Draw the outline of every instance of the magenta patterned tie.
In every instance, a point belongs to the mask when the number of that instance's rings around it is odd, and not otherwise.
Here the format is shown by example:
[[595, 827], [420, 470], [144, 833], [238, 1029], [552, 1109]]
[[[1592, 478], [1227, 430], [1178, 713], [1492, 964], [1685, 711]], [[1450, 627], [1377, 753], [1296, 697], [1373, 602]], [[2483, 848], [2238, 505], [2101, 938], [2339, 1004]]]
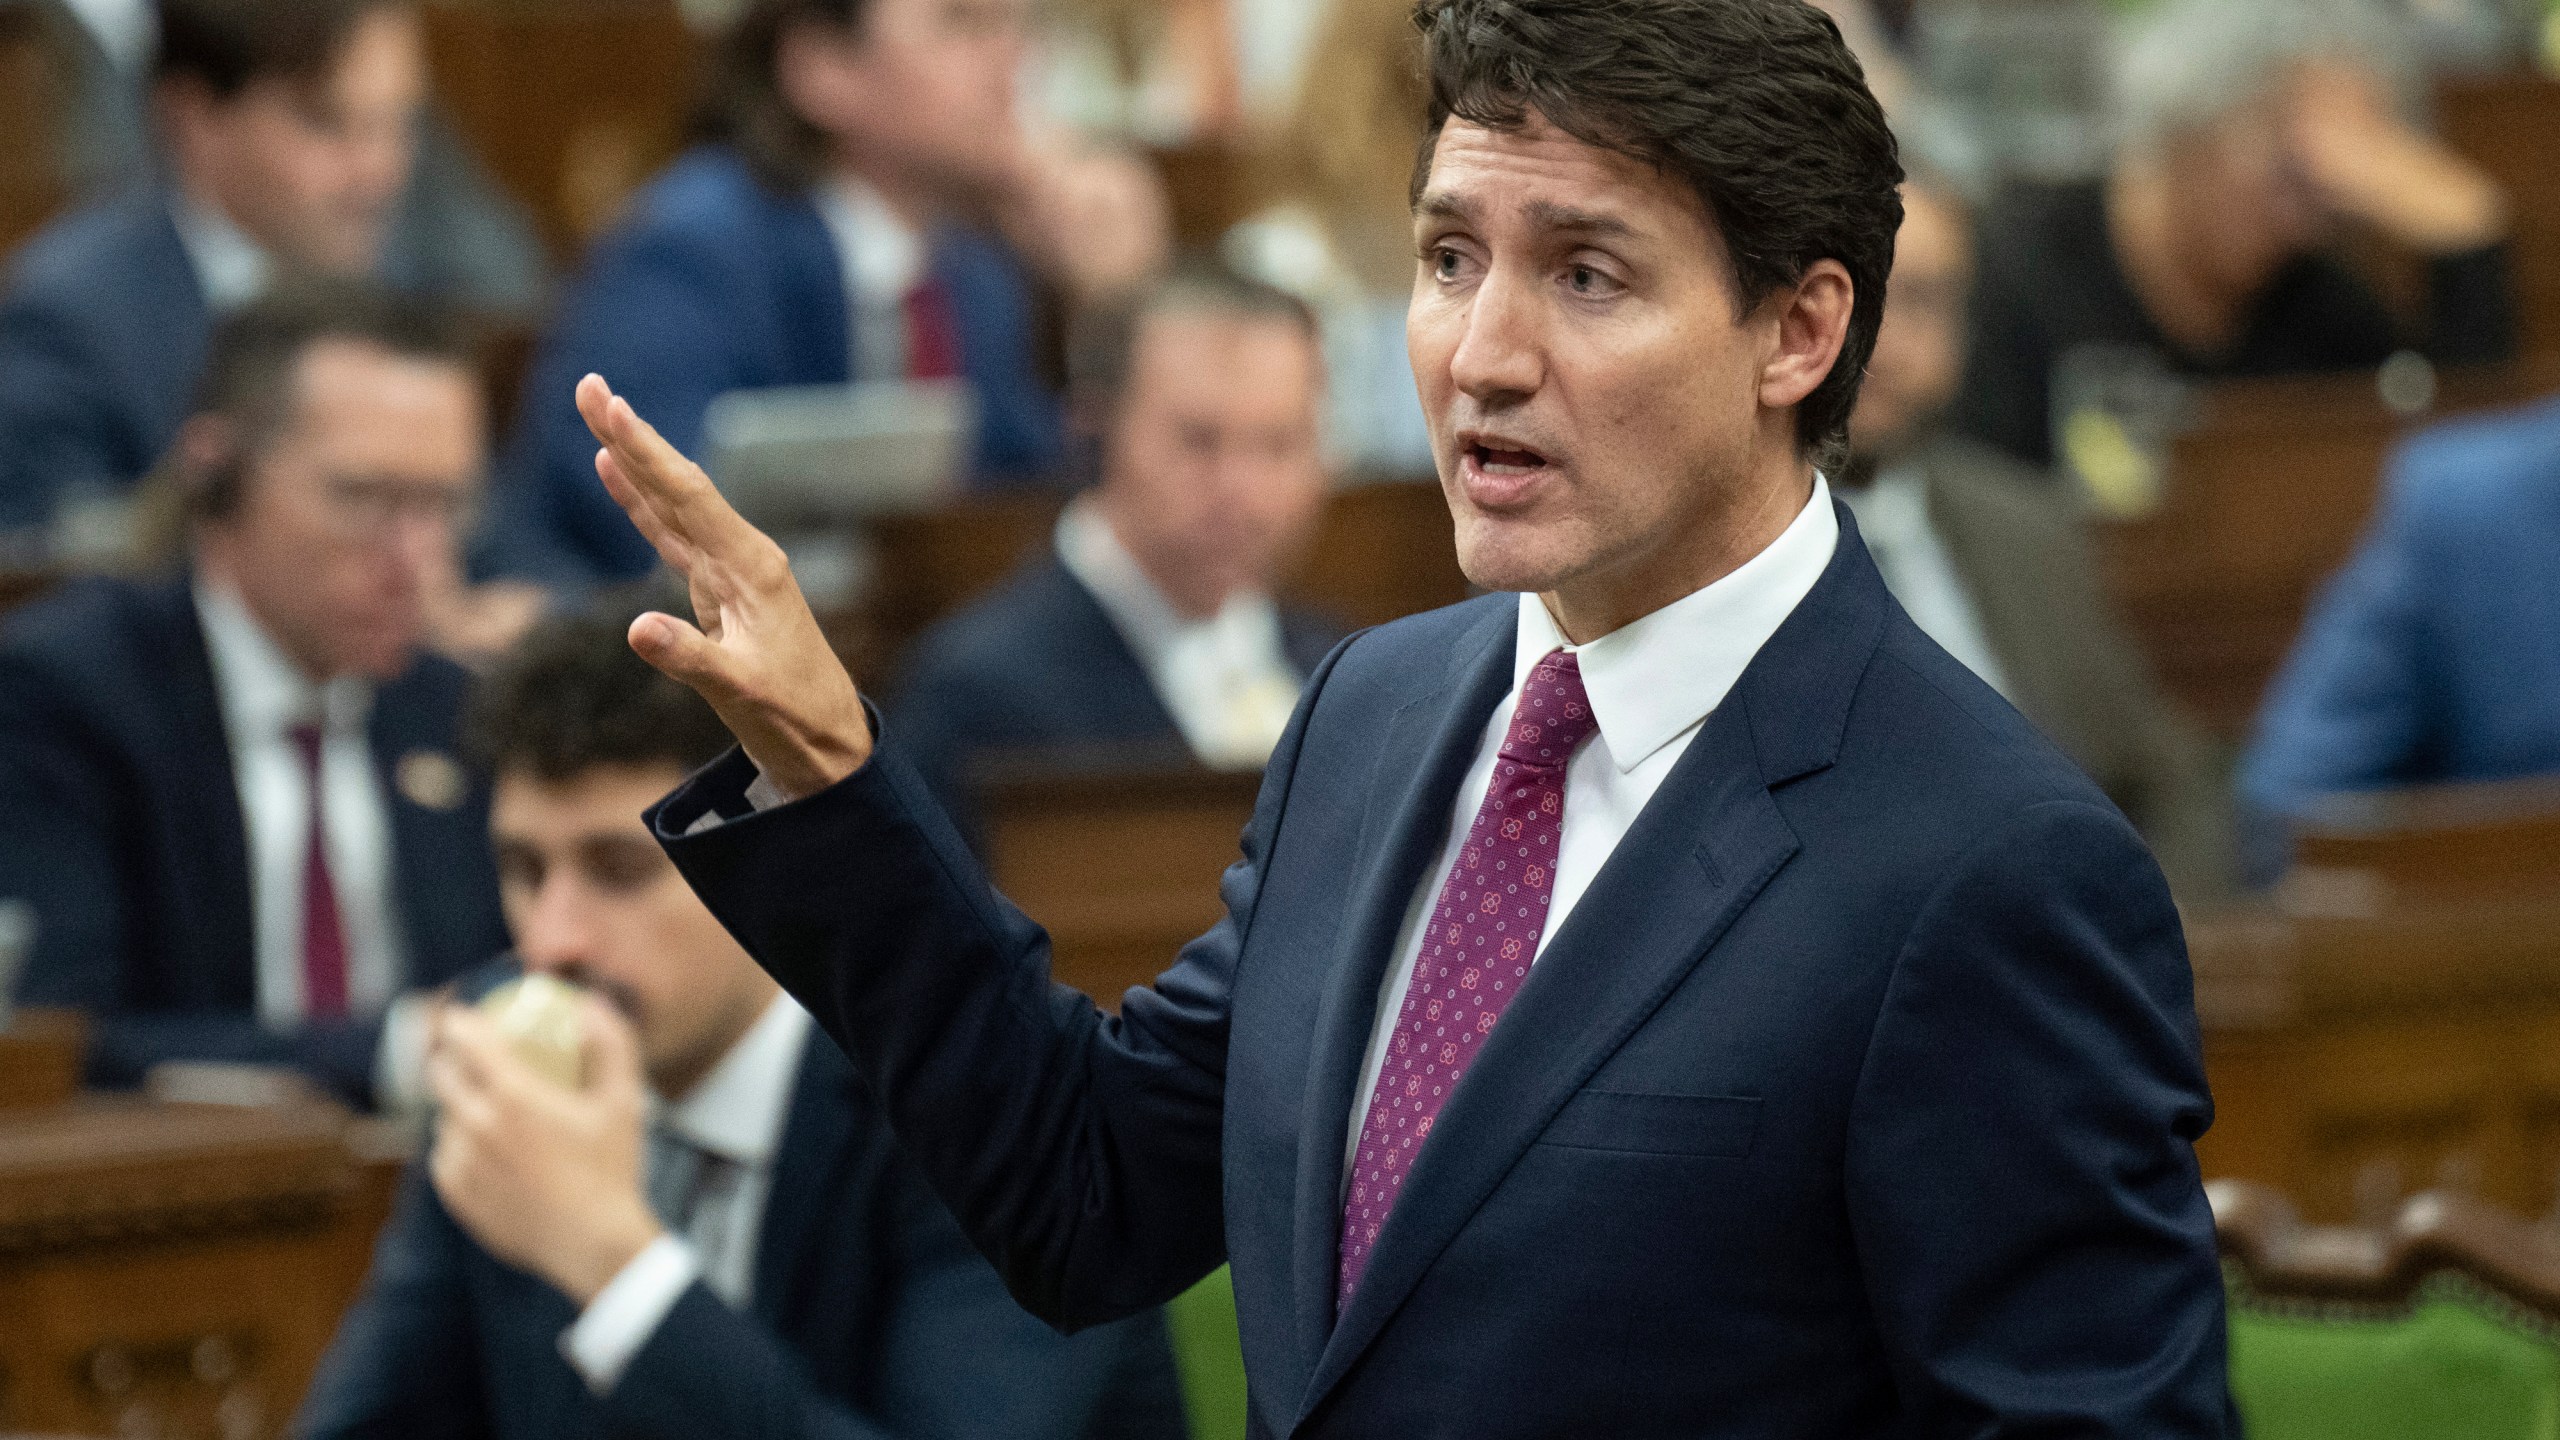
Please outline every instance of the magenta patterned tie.
[[1399, 1190], [1440, 1110], [1525, 979], [1544, 929], [1558, 854], [1568, 761], [1595, 724], [1574, 656], [1559, 649], [1540, 659], [1521, 692], [1488, 790], [1434, 906], [1379, 1079], [1363, 1121], [1342, 1227], [1336, 1309], [1347, 1306]]

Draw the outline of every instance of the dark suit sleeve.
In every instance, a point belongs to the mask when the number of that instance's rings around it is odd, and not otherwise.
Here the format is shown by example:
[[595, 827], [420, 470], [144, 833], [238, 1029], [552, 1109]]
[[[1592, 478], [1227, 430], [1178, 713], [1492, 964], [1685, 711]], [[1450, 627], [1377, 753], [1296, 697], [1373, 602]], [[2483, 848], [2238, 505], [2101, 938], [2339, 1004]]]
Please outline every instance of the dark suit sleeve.
[[314, 1440], [377, 1436], [414, 1440], [464, 1440], [493, 1434], [475, 1325], [466, 1290], [465, 1265], [473, 1247], [434, 1195], [423, 1166], [412, 1166], [403, 1183], [398, 1205], [379, 1242], [365, 1289], [342, 1323], [304, 1402], [293, 1433]]
[[268, 1029], [253, 1014], [138, 1008], [128, 990], [127, 966], [133, 947], [146, 942], [127, 922], [144, 901], [131, 892], [117, 819], [131, 804], [81, 739], [79, 723], [47, 700], [59, 684], [39, 668], [0, 656], [0, 895], [27, 901], [37, 914], [37, 937], [16, 991], [20, 1003], [80, 1009], [91, 1021], [87, 1072], [93, 1083], [114, 1087], [137, 1085], [151, 1066], [167, 1060], [216, 1061], [294, 1067], [360, 1108], [371, 1105], [379, 1019], [313, 1023], [285, 1031]]
[[488, 570], [564, 585], [633, 579], [654, 567], [656, 556], [594, 477], [595, 444], [573, 407], [574, 386], [589, 371], [602, 374], [686, 454], [700, 454], [701, 427], [711, 400], [737, 384], [743, 369], [734, 334], [737, 322], [722, 311], [721, 262], [690, 236], [644, 231], [617, 237], [599, 248], [529, 370], [520, 400], [518, 430], [493, 499], [480, 564]]
[[2225, 1402], [2223, 1294], [2212, 1226], [2191, 1146], [2211, 1120], [2183, 939], [2166, 887], [2122, 817], [2096, 805], [2051, 801], [2012, 818], [1959, 862], [1917, 919], [1886, 990], [1852, 1109], [1845, 1179], [1854, 1240], [1887, 1355], [1918, 1435], [1987, 1439], [2017, 1436], [2201, 1437], [2222, 1435]]
[[1264, 857], [1279, 824], [1307, 718], [1327, 672], [1321, 667], [1271, 761], [1238, 860], [1221, 880], [1225, 917], [1150, 987], [1129, 990], [1118, 1017], [1103, 1016], [1086, 997], [1048, 980], [1048, 936], [998, 895], [886, 733], [871, 762], [837, 786], [793, 804], [687, 835], [705, 814], [741, 815], [754, 767], [735, 751], [671, 796], [649, 818], [670, 855], [717, 916], [836, 1039], [881, 1100], [901, 1141], [1024, 1307], [1067, 1330], [1122, 1317], [1171, 1300], [1224, 1259], [1220, 1151], [1233, 967], [1254, 919]]
[[89, 485], [121, 494], [138, 474], [108, 422], [122, 408], [103, 392], [110, 371], [83, 341], [74, 324], [56, 308], [22, 295], [0, 304], [0, 531], [42, 525], [50, 520], [57, 495]]
[[2519, 348], [2519, 308], [2511, 247], [2502, 243], [2435, 259], [2428, 264], [2430, 305], [2427, 356], [2443, 365], [2476, 365], [2512, 360]]

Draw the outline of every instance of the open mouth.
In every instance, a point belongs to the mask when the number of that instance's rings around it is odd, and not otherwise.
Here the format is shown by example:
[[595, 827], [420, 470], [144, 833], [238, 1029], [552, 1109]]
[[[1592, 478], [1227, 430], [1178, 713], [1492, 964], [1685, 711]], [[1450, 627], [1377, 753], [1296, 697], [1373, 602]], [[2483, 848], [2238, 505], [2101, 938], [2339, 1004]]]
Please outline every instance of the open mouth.
[[1506, 477], [1523, 476], [1535, 473], [1548, 465], [1548, 459], [1536, 451], [1519, 448], [1509, 448], [1479, 443], [1470, 445], [1466, 452], [1477, 468], [1487, 475]]

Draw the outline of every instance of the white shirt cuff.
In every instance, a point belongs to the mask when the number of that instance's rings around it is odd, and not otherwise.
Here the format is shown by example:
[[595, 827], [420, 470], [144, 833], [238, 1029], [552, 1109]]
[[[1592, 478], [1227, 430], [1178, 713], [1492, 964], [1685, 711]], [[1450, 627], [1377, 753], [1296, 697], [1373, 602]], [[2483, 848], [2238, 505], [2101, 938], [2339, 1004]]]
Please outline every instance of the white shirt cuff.
[[380, 1114], [397, 1117], [423, 1114], [430, 1105], [423, 1072], [430, 1040], [435, 997], [428, 993], [412, 991], [395, 997], [386, 1009], [377, 1049], [374, 1082], [375, 1108]]
[[[743, 793], [753, 813], [759, 813], [778, 808], [789, 803], [789, 797], [784, 794], [759, 772]], [[685, 831], [686, 836], [698, 835], [717, 828], [726, 822], [725, 818], [715, 810], [707, 811], [693, 822]]]
[[661, 1235], [622, 1268], [559, 1338], [563, 1356], [596, 1396], [605, 1397], [616, 1387], [633, 1357], [646, 1345], [673, 1306], [701, 1275], [700, 1260], [691, 1246], [674, 1235]]

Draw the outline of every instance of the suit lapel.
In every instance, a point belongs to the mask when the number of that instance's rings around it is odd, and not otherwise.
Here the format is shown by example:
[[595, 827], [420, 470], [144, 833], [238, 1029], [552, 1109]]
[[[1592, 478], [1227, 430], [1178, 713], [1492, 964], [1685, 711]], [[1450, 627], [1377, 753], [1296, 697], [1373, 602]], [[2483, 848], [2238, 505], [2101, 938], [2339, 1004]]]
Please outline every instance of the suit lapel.
[[1356, 878], [1316, 1020], [1299, 1147], [1293, 1234], [1293, 1283], [1302, 1373], [1312, 1373], [1334, 1327], [1343, 1163], [1351, 1107], [1373, 1025], [1380, 985], [1413, 893], [1442, 842], [1458, 787], [1475, 757], [1488, 715], [1511, 687], [1516, 611], [1488, 605], [1486, 616], [1456, 645], [1443, 683], [1396, 711], [1376, 752], [1368, 806], [1349, 873]]
[[844, 1158], [858, 1100], [852, 1093], [855, 1074], [830, 1039], [811, 1027], [780, 1142], [759, 1230], [752, 1291], [753, 1312], [775, 1333], [788, 1333], [787, 1319], [800, 1304], [799, 1286], [814, 1269], [807, 1262], [834, 1189], [834, 1176]]
[[[1770, 787], [1828, 765], [1837, 752], [1850, 701], [1882, 630], [1885, 591], [1843, 507], [1841, 542], [1821, 581], [1769, 641], [1640, 814], [1546, 950], [1444, 1110], [1380, 1236], [1360, 1285], [1320, 1353], [1299, 1416], [1302, 1424], [1350, 1369], [1441, 1253], [1564, 1104], [1688, 975], [1799, 847], [1770, 794]], [[1333, 1118], [1330, 1166], [1338, 1182], [1348, 1089]], [[1302, 1160], [1299, 1285], [1308, 1285]], [[1322, 1252], [1337, 1255], [1338, 1215]]]
[[231, 750], [203, 627], [194, 602], [191, 576], [182, 574], [151, 595], [152, 648], [157, 651], [171, 741], [155, 778], [175, 812], [185, 817], [177, 828], [203, 845], [210, 862], [190, 872], [207, 882], [188, 913], [191, 921], [204, 927], [190, 942], [214, 972], [201, 982], [181, 982], [181, 990], [217, 1004], [255, 1009], [255, 943], [251, 861]]

